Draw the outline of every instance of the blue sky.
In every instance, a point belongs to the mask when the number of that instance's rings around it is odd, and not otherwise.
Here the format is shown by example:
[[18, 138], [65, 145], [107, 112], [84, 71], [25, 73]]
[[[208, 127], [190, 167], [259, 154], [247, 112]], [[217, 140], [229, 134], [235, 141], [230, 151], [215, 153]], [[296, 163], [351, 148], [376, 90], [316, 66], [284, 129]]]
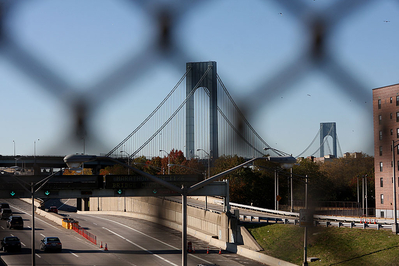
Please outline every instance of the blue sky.
[[[200, 1], [181, 16], [175, 29], [174, 36], [186, 61], [217, 61], [218, 73], [235, 101], [256, 102], [249, 119], [252, 125], [270, 146], [297, 155], [308, 146], [318, 131], [321, 122], [336, 122], [339, 141], [343, 153], [361, 151], [373, 156], [372, 89], [399, 83], [399, 54], [396, 47], [399, 42], [399, 3], [393, 0], [372, 1], [339, 20], [328, 37], [327, 48], [333, 57], [347, 74], [361, 83], [360, 93], [354, 94], [347, 93], [354, 89], [338, 83], [321, 69], [312, 69], [306, 71], [287, 88], [259, 100], [258, 93], [267, 81], [291, 65], [309, 46], [309, 30], [303, 23], [314, 14], [331, 15], [331, 6], [338, 1], [303, 0], [306, 12], [299, 18], [278, 1], [245, 1], [222, 0], [218, 1]], [[6, 14], [5, 28], [11, 39], [35, 56], [46, 66], [68, 83], [72, 91], [45, 88], [13, 62], [7, 59], [7, 49], [0, 49], [0, 83], [2, 103], [0, 107], [2, 126], [0, 142], [0, 154], [11, 155], [15, 152], [22, 155], [33, 155], [35, 141], [37, 154], [63, 155], [82, 151], [82, 143], [70, 143], [68, 137], [73, 123], [69, 106], [76, 100], [73, 96], [90, 88], [131, 56], [139, 55], [148, 47], [152, 45], [156, 36], [156, 26], [152, 17], [139, 6], [128, 1], [102, 0], [68, 1], [49, 0], [45, 1], [23, 1]], [[90, 91], [92, 98], [98, 97], [89, 126], [95, 132], [96, 140], [85, 144], [85, 152], [95, 154], [106, 153], [114, 147], [143, 121], [169, 92], [185, 72], [185, 62], [180, 65], [161, 59], [126, 85], [103, 98]], [[169, 5], [179, 4], [179, 1], [148, 1], [148, 6], [144, 9], [153, 11], [162, 4]]]

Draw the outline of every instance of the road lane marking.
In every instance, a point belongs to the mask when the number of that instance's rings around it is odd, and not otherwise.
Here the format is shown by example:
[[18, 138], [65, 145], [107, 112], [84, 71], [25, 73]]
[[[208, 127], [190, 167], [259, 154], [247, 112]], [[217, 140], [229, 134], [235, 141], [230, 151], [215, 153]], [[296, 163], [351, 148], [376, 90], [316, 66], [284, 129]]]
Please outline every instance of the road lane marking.
[[24, 246], [27, 246], [22, 242], [20, 243]]
[[36, 253], [34, 254], [39, 258], [41, 258], [41, 256]]
[[80, 257], [78, 255], [70, 251], [70, 253], [76, 257]]
[[59, 207], [57, 208], [60, 209], [70, 200], [69, 198], [66, 202]]
[[178, 265], [156, 254], [155, 254], [151, 251], [139, 245], [117, 233], [107, 228], [103, 227], [102, 228], [119, 237], [125, 240], [135, 246], [148, 253], [153, 255], [158, 258], [172, 265], [177, 266], [179, 266]]
[[[61, 229], [49, 223], [48, 223], [45, 221], [35, 216], [34, 219], [35, 217], [35, 221], [37, 220], [42, 222], [60, 231], [61, 231]], [[30, 214], [23, 210], [17, 207], [13, 206], [14, 209], [16, 209], [21, 212], [31, 217], [33, 215], [31, 214]], [[31, 226], [27, 226], [30, 228], [31, 228]], [[38, 213], [37, 215], [39, 215]]]
[[[106, 220], [107, 221], [115, 223], [119, 225], [127, 228], [133, 231], [141, 234], [147, 237], [159, 242], [176, 250], [181, 250], [181, 248], [178, 248], [162, 241], [149, 235], [145, 234], [145, 233], [138, 230], [116, 221], [101, 217], [86, 214], [82, 214], [89, 216], [93, 218]], [[206, 260], [193, 254], [188, 254], [188, 255], [204, 262], [210, 264], [212, 264], [212, 262]]]
[[45, 235], [41, 233], [39, 234], [43, 237], [45, 237]]

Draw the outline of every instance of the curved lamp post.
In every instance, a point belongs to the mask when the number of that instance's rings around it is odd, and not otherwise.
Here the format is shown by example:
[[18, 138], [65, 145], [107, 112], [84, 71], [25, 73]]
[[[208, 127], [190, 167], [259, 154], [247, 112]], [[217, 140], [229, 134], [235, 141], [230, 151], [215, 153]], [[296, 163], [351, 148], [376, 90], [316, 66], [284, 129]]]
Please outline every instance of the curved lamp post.
[[[199, 148], [198, 150], [197, 148], [197, 151], [201, 151], [201, 150], [207, 155], [208, 159], [208, 179], [210, 176], [210, 154], [203, 149]], [[205, 209], [207, 212], [207, 196], [205, 196]]]
[[170, 154], [164, 150], [159, 150], [159, 152], [165, 152], [167, 154], [168, 158], [168, 175], [170, 175], [170, 165], [169, 167], [170, 163]]
[[210, 176], [210, 153], [207, 152], [203, 149], [199, 149], [201, 148], [197, 149], [197, 151], [203, 151], [208, 157], [208, 179]]
[[[291, 155], [287, 153], [270, 147], [267, 147], [263, 149], [266, 150], [272, 150], [280, 156], [278, 157], [271, 157], [273, 158], [280, 163], [281, 167], [286, 169], [290, 169], [290, 186], [291, 204], [290, 211], [292, 212], [294, 211], [293, 196], [293, 189], [292, 172], [292, 168], [295, 163], [296, 163], [296, 159]], [[275, 190], [276, 196], [277, 198], [278, 188], [278, 183], [277, 185], [278, 180], [277, 175], [277, 171], [275, 171], [275, 183], [276, 181]], [[278, 202], [276, 198], [275, 204], [275, 208], [278, 209]]]
[[[126, 153], [128, 157], [127, 156], [128, 160], [128, 165], [130, 165], [130, 154], [125, 151], [120, 151], [120, 153]], [[128, 175], [130, 175], [130, 170], [128, 167]]]
[[[32, 214], [31, 229], [32, 227], [31, 242], [31, 266], [35, 266], [35, 235], [35, 204], [34, 198], [35, 200], [35, 192], [36, 192], [42, 188], [50, 179], [59, 173], [62, 172], [62, 168], [60, 171], [55, 172], [39, 181], [35, 182], [27, 182], [21, 178], [19, 178], [15, 177], [17, 182], [27, 191], [31, 194]], [[39, 186], [36, 188], [34, 187]]]

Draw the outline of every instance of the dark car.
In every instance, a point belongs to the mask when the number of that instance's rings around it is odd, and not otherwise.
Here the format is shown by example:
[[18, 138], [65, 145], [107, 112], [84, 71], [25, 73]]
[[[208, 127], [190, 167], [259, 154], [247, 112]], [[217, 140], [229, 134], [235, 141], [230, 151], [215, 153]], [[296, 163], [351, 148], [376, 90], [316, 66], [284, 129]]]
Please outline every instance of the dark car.
[[4, 208], [10, 208], [9, 204], [7, 203], [0, 203], [0, 210]]
[[9, 237], [4, 237], [1, 241], [1, 249], [6, 252], [13, 251], [20, 251], [21, 249], [21, 243], [18, 237], [12, 236], [7, 236]]
[[48, 210], [48, 212], [52, 212], [58, 214], [58, 208], [55, 206], [51, 206]]
[[62, 244], [59, 238], [57, 237], [45, 237], [42, 241], [41, 239], [40, 249], [46, 252], [47, 251], [57, 251], [61, 252], [62, 248]]
[[6, 220], [7, 219], [11, 216], [12, 216], [12, 210], [9, 208], [2, 208], [0, 212], [0, 216], [2, 220]]
[[21, 216], [10, 216], [8, 220], [7, 221], [7, 228], [13, 229], [11, 228], [18, 229], [23, 229], [23, 220]]

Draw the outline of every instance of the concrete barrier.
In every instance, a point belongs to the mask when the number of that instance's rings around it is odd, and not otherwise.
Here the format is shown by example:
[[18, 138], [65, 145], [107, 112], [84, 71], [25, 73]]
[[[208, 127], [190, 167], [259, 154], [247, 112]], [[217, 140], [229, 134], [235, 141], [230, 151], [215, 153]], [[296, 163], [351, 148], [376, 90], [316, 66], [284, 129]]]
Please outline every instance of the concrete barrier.
[[[51, 212], [47, 212], [43, 210], [40, 209], [41, 205], [42, 207], [42, 203], [39, 199], [35, 199], [35, 208], [36, 206], [35, 213], [36, 213], [52, 221], [61, 226], [62, 226], [62, 221], [64, 217], [58, 214]], [[25, 198], [21, 198], [21, 200], [30, 204], [32, 203], [32, 200], [30, 199]]]

